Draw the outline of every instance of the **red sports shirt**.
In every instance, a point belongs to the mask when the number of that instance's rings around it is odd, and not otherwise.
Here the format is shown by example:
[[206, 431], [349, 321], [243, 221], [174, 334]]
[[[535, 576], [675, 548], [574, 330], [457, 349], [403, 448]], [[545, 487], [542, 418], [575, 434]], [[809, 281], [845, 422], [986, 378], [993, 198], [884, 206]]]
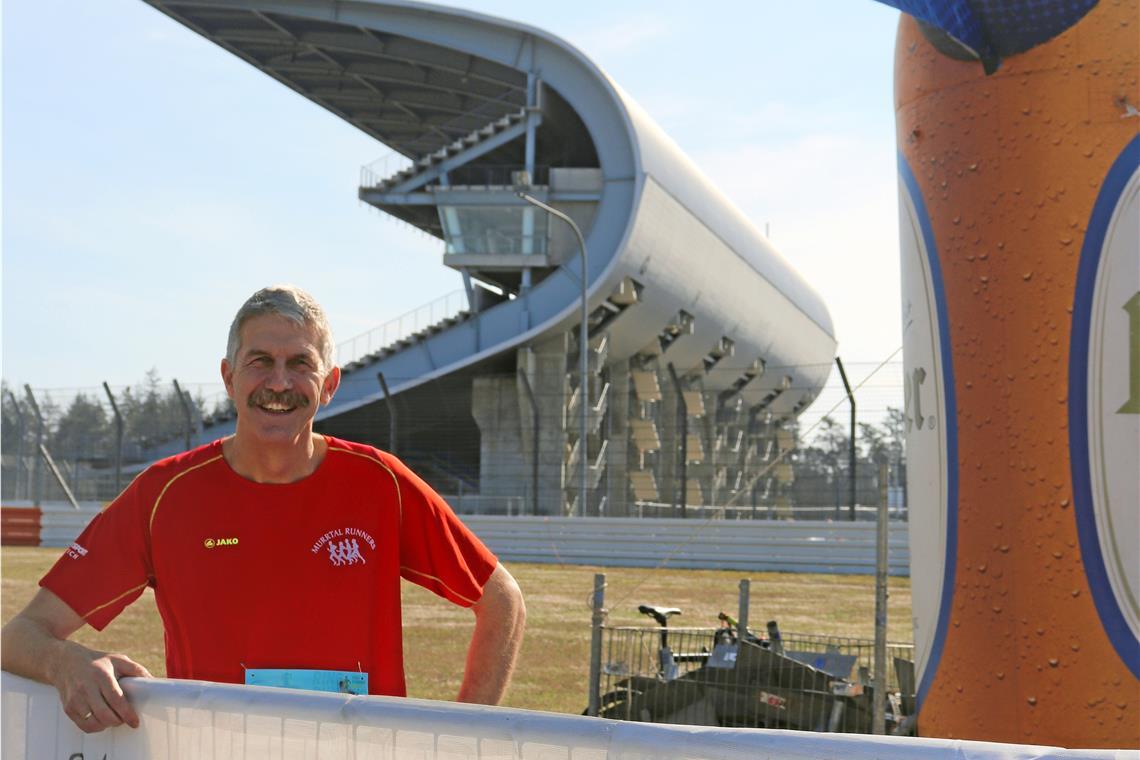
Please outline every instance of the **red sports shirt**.
[[477, 602], [497, 561], [433, 490], [394, 457], [370, 447], [329, 438], [327, 454], [313, 475], [293, 484], [259, 484], [238, 476], [223, 460], [221, 440], [157, 463], [141, 474], [108, 508], [98, 515], [40, 582], [100, 631], [148, 586], [153, 586], [164, 626], [168, 677], [243, 683], [245, 668], [294, 668], [368, 672], [370, 694], [404, 695], [400, 599], [401, 576], [465, 607]]

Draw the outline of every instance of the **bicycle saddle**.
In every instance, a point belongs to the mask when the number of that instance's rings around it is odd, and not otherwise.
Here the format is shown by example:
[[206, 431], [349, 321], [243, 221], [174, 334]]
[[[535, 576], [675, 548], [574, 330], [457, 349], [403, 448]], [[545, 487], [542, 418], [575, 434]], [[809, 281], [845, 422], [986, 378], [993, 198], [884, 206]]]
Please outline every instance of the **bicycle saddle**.
[[662, 626], [666, 626], [668, 617], [681, 614], [681, 610], [678, 608], [662, 607], [642, 604], [638, 606], [638, 611], [643, 614], [653, 617], [658, 624]]

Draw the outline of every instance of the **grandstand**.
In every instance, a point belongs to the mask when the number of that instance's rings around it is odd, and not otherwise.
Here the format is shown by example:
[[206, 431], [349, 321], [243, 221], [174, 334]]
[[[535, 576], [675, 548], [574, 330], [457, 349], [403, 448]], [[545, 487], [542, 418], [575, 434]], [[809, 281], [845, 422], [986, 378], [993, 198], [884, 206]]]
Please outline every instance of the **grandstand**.
[[[658, 514], [683, 514], [687, 505], [750, 504], [787, 486], [786, 470], [772, 466], [781, 449], [795, 444], [782, 426], [812, 402], [830, 373], [836, 343], [829, 313], [817, 294], [740, 211], [714, 187], [639, 106], [582, 53], [546, 31], [472, 12], [408, 2], [235, 0], [224, 2], [147, 0], [154, 7], [393, 149], [393, 158], [362, 170], [359, 199], [441, 240], [442, 263], [463, 275], [464, 301], [408, 334], [350, 344], [340, 357], [344, 380], [335, 400], [318, 415], [317, 429], [395, 451], [444, 494], [478, 512], [626, 516], [655, 505]], [[570, 226], [519, 197], [521, 191], [572, 217], [586, 238], [587, 269]], [[221, 415], [197, 433], [199, 443], [232, 432], [234, 417]], [[582, 276], [587, 289], [588, 346], [578, 344]], [[583, 403], [589, 407], [584, 441], [577, 426]], [[401, 283], [390, 277], [377, 283], [378, 296]], [[182, 448], [180, 440], [154, 450], [155, 458]], [[587, 352], [586, 378], [577, 370], [582, 350]]]

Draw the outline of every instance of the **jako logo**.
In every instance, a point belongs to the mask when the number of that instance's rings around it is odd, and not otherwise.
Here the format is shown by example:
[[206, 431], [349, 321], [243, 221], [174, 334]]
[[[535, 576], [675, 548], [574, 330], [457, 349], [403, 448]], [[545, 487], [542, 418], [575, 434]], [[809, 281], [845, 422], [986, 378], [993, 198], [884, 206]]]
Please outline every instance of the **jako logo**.
[[210, 549], [215, 547], [228, 546], [237, 546], [240, 540], [236, 537], [232, 537], [230, 538], [220, 538], [216, 539], [210, 538], [206, 539], [204, 543], [205, 548]]

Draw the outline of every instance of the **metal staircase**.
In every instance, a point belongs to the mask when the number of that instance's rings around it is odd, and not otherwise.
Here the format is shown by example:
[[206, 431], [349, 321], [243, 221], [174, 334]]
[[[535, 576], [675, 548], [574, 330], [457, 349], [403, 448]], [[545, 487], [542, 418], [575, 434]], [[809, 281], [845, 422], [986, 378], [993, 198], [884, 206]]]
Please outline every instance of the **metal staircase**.
[[387, 177], [361, 188], [361, 193], [395, 194], [409, 191], [441, 176], [454, 163], [462, 163], [524, 134], [528, 110], [523, 108], [494, 120], [441, 148], [415, 160], [408, 166]]

